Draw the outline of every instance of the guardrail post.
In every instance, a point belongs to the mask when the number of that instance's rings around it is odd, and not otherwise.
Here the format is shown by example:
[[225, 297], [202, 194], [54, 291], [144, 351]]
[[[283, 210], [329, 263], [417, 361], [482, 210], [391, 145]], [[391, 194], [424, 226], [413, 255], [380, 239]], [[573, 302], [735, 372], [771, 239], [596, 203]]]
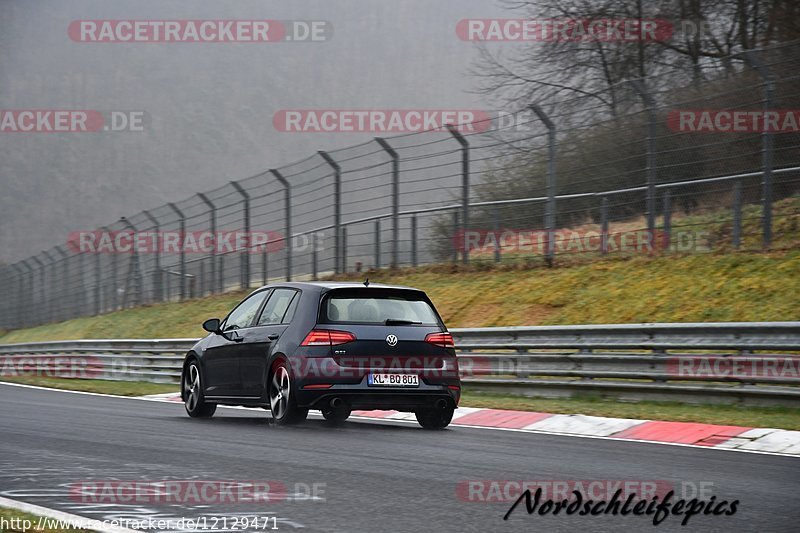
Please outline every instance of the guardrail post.
[[412, 267], [418, 267], [418, 245], [417, 241], [418, 237], [417, 216], [416, 213], [411, 216], [411, 259]]
[[319, 155], [331, 166], [334, 172], [334, 265], [334, 273], [338, 274], [341, 270], [341, 266], [342, 249], [340, 236], [341, 226], [341, 167], [326, 151], [318, 151]]
[[601, 200], [601, 254], [605, 256], [608, 252], [609, 229], [608, 212], [608, 198], [604, 195]]
[[[664, 247], [667, 252], [671, 249], [671, 217], [672, 213], [671, 204], [671, 192], [669, 188], [664, 191], [663, 204], [663, 223], [664, 229]], [[650, 236], [654, 236], [652, 232]]]
[[399, 261], [399, 153], [391, 147], [385, 139], [376, 137], [375, 140], [389, 155], [392, 159], [392, 221], [393, 225], [392, 232], [392, 241], [391, 268], [397, 268]]
[[[773, 191], [773, 133], [769, 127], [764, 127], [762, 134], [762, 209], [763, 243], [763, 248], [769, 248], [772, 240], [772, 213]], [[744, 54], [745, 59], [756, 71], [763, 80], [763, 107], [765, 112], [772, 110], [774, 97], [774, 81], [768, 68], [751, 49]]]
[[[470, 148], [469, 143], [465, 137], [451, 124], [445, 125], [449, 131], [462, 147], [462, 206], [461, 221], [462, 241], [463, 235], [469, 228], [469, 210], [470, 188]], [[462, 263], [467, 264], [469, 261], [469, 252], [466, 245], [462, 251]]]
[[[186, 273], [185, 248], [184, 244], [185, 236], [185, 214], [179, 209], [175, 203], [168, 203], [167, 205], [176, 213], [179, 218], [179, 228], [181, 242], [179, 256], [179, 277], [180, 275], [179, 296], [181, 301], [186, 299]], [[167, 273], [167, 298], [169, 298], [169, 273]]]
[[376, 270], [381, 268], [381, 228], [380, 219], [375, 219], [374, 240], [374, 253], [375, 257], [374, 261]]
[[[212, 246], [210, 254], [210, 273], [209, 271], [210, 281], [209, 285], [211, 294], [215, 292], [216, 277], [216, 259], [217, 237], [217, 223], [216, 206], [204, 193], [197, 193], [197, 195], [209, 208], [209, 220], [210, 230], [212, 237]], [[206, 289], [201, 288], [201, 292]]]
[[244, 226], [246, 249], [240, 253], [240, 265], [241, 287], [243, 289], [249, 288], [251, 283], [250, 276], [250, 242], [251, 238], [250, 233], [250, 196], [239, 183], [235, 181], [229, 182], [242, 197], [243, 201], [243, 224]]
[[144, 210], [143, 214], [149, 219], [153, 226], [154, 234], [153, 242], [154, 250], [153, 291], [153, 300], [158, 301], [162, 301], [163, 297], [163, 274], [161, 270], [160, 261], [161, 246], [160, 223], [148, 210]]
[[292, 233], [291, 186], [278, 170], [272, 168], [270, 171], [276, 179], [280, 182], [284, 189], [285, 230], [286, 234], [284, 240], [286, 247], [286, 281], [291, 281], [292, 275], [292, 256], [293, 238]]
[[645, 104], [648, 118], [647, 132], [646, 177], [647, 188], [646, 197], [646, 206], [648, 230], [654, 236], [655, 224], [655, 202], [656, 194], [655, 185], [657, 176], [656, 157], [656, 133], [657, 119], [655, 110], [656, 105], [645, 84], [642, 80], [630, 80], [630, 84], [640, 96]]
[[736, 250], [740, 249], [741, 239], [742, 219], [741, 215], [742, 207], [742, 185], [741, 180], [737, 180], [734, 182], [733, 193], [733, 222], [732, 243]]
[[530, 106], [539, 119], [543, 122], [548, 130], [548, 147], [547, 180], [546, 188], [547, 200], [545, 214], [545, 227], [547, 235], [547, 241], [545, 259], [548, 266], [552, 266], [555, 252], [556, 199], [556, 129], [555, 125], [539, 106], [534, 104]]

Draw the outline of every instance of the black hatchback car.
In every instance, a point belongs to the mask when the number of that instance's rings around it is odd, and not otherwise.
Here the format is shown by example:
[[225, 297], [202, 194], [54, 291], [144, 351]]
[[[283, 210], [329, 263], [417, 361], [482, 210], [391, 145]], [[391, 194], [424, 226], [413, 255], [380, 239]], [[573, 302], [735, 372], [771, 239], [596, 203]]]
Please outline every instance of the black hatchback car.
[[183, 367], [181, 394], [188, 414], [193, 417], [211, 417], [219, 404], [269, 408], [276, 424], [284, 425], [304, 420], [310, 409], [318, 409], [328, 421], [344, 421], [354, 409], [381, 409], [413, 412], [423, 428], [440, 429], [447, 426], [459, 401], [461, 386], [453, 339], [425, 292], [413, 288], [364, 283], [286, 283], [264, 286], [250, 294], [223, 319], [210, 318], [202, 325], [210, 334], [198, 342], [187, 355]]

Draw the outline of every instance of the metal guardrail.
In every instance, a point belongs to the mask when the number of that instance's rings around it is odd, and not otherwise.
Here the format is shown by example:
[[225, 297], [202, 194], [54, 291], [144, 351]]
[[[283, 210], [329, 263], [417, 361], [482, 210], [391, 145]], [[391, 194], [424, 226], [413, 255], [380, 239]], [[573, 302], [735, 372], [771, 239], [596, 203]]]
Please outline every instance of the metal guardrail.
[[[749, 322], [745, 323], [704, 323], [465, 328], [453, 329], [465, 388], [472, 391], [498, 392], [529, 396], [562, 397], [585, 395], [615, 398], [623, 401], [666, 400], [694, 403], [729, 403], [800, 406], [800, 322]], [[179, 380], [183, 356], [198, 339], [108, 339], [44, 342], [0, 345], [0, 375], [20, 373], [131, 381], [174, 382]]]

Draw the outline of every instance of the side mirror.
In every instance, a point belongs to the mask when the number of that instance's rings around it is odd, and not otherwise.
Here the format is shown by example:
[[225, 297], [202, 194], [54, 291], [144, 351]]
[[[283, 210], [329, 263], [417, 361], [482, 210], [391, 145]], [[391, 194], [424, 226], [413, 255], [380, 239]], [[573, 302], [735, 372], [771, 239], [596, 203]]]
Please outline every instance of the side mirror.
[[211, 333], [215, 333], [217, 334], [221, 333], [220, 328], [221, 321], [217, 318], [211, 318], [207, 320], [202, 324], [203, 329]]

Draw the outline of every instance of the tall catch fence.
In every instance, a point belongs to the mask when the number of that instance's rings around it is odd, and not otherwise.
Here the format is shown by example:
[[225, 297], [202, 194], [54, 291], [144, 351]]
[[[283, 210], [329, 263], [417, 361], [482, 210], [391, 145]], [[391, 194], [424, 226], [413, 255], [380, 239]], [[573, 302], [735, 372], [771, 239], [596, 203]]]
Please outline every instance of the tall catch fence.
[[73, 232], [69, 241], [0, 269], [0, 329], [14, 329], [157, 302], [173, 301], [253, 287], [276, 280], [308, 280], [339, 273], [451, 261], [461, 263], [546, 263], [591, 260], [605, 256], [796, 248], [800, 238], [800, 43], [790, 43], [706, 62], [699, 76], [681, 70], [618, 84], [605, 92], [541, 102], [511, 112], [495, 111], [476, 121], [430, 131], [388, 136], [333, 151], [315, 153], [300, 161], [120, 219], [93, 232]]

